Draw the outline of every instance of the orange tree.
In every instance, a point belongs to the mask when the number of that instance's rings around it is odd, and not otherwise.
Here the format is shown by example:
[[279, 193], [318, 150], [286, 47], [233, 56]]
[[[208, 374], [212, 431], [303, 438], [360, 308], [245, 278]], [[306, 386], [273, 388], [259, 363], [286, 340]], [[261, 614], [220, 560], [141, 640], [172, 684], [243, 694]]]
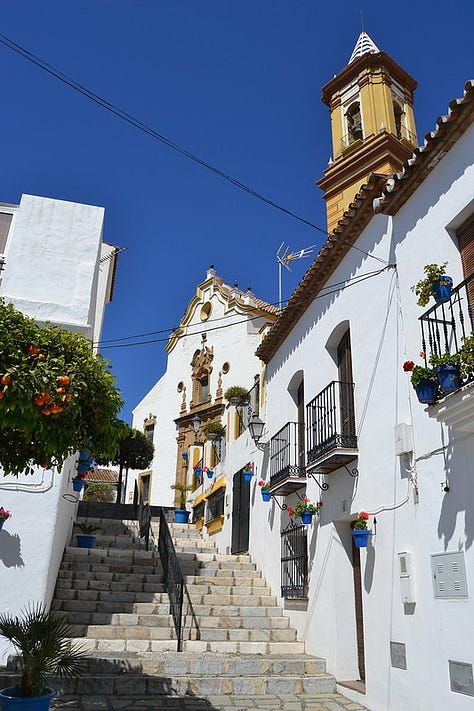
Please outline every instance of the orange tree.
[[6, 474], [32, 473], [34, 464], [45, 467], [60, 466], [66, 457], [75, 451], [87, 448], [111, 458], [115, 455], [122, 428], [117, 416], [123, 403], [106, 360], [102, 356], [93, 354], [90, 342], [81, 335], [67, 331], [55, 325], [38, 326], [34, 321], [0, 299], [0, 465]]

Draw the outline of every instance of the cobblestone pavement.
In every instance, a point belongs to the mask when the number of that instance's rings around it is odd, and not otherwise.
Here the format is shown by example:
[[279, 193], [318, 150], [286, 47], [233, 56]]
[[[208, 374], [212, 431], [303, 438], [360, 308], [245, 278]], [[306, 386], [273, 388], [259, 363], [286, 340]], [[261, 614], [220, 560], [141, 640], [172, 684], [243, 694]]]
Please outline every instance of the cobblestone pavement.
[[103, 696], [99, 695], [63, 696], [56, 697], [51, 705], [51, 709], [55, 711], [188, 711], [247, 711], [251, 709], [255, 711], [364, 711], [364, 707], [336, 693], [312, 695], [300, 695], [228, 696], [210, 696], [206, 699], [194, 697], [144, 696]]

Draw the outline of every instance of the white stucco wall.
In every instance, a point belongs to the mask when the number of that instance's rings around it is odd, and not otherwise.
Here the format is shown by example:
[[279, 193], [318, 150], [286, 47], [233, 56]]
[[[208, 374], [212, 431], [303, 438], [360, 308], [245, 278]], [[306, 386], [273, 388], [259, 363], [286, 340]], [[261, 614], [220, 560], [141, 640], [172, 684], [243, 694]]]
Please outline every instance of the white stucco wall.
[[[65, 328], [83, 333], [88, 338], [99, 338], [105, 304], [108, 265], [98, 273], [102, 246], [103, 208], [27, 195], [23, 195], [19, 206], [0, 206], [0, 210], [14, 214], [5, 249], [5, 264], [0, 285], [0, 295], [24, 313], [42, 323], [49, 320]], [[61, 472], [36, 468], [34, 474], [4, 477], [0, 468], [0, 505], [13, 512], [0, 533], [0, 611], [19, 615], [26, 605], [40, 603], [48, 607], [52, 599], [58, 570], [64, 549], [68, 545], [77, 506], [77, 495], [73, 495], [71, 480], [75, 471], [76, 456], [72, 455], [66, 462]], [[12, 650], [5, 641], [0, 642], [0, 665]]]
[[[452, 431], [429, 417], [402, 370], [403, 361], [410, 359], [421, 364], [419, 318], [422, 312], [410, 287], [422, 277], [424, 264], [448, 261], [448, 271], [457, 285], [464, 277], [453, 231], [472, 213], [474, 174], [472, 165], [474, 130], [470, 128], [393, 218], [375, 215], [357, 242], [358, 247], [397, 266], [350, 287], [350, 280], [384, 266], [352, 249], [330, 279], [329, 284], [346, 281], [346, 288], [313, 302], [267, 367], [267, 426], [270, 437], [289, 421], [296, 421], [296, 406], [287, 388], [296, 372], [303, 371], [306, 404], [338, 376], [331, 335], [340, 336], [336, 328], [345, 322], [350, 328], [359, 455], [355, 463], [360, 476], [354, 479], [342, 468], [328, 475], [329, 491], [321, 493], [315, 481], [308, 479], [307, 494], [312, 501], [323, 500], [319, 526], [313, 525], [308, 535], [310, 585], [308, 605], [285, 605], [308, 651], [328, 659], [328, 669], [340, 680], [358, 678], [351, 554], [350, 521], [360, 509], [377, 515], [377, 534], [361, 554], [367, 684], [367, 694], [361, 701], [375, 711], [434, 708], [469, 709], [473, 698], [449, 690], [448, 659], [474, 664], [470, 625], [474, 612], [473, 600], [434, 600], [430, 555], [446, 551], [463, 551], [470, 595], [474, 585], [473, 526], [474, 490], [469, 464], [474, 453], [472, 435]], [[250, 549], [275, 592], [279, 586], [280, 532], [289, 518], [273, 504], [253, 506]], [[416, 584], [416, 605], [404, 606], [401, 601], [398, 553], [408, 551], [413, 555]], [[414, 457], [395, 455], [395, 426], [403, 422], [413, 425]], [[407, 670], [391, 667], [390, 641], [406, 644]], [[444, 493], [440, 482], [450, 481], [450, 493]], [[298, 499], [287, 497], [286, 502], [293, 506]]]

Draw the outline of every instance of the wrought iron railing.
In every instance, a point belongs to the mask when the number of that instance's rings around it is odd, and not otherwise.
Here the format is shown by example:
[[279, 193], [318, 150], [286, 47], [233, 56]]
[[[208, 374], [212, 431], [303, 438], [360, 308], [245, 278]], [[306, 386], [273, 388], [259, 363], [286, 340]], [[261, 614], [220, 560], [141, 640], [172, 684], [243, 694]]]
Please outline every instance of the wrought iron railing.
[[207, 500], [206, 515], [206, 523], [211, 521], [224, 514], [224, 505], [225, 489], [221, 487], [216, 493], [209, 496]]
[[289, 526], [281, 532], [281, 595], [285, 598], [302, 598], [307, 597], [308, 587], [307, 539], [307, 526], [303, 525], [295, 525], [292, 520]]
[[192, 523], [195, 523], [204, 517], [205, 505], [205, 501], [203, 501], [196, 505], [193, 509]]
[[158, 550], [160, 557], [164, 574], [165, 584], [168, 594], [170, 602], [170, 613], [173, 618], [177, 639], [177, 652], [182, 651], [182, 625], [184, 581], [165, 514], [164, 509], [160, 507], [159, 518], [159, 527]]
[[428, 365], [431, 354], [442, 355], [446, 353], [453, 354], [458, 352], [462, 345], [462, 339], [472, 333], [474, 324], [473, 317], [474, 293], [474, 273], [453, 289], [450, 300], [444, 303], [436, 304], [425, 312], [420, 318], [421, 332], [421, 348], [424, 353], [425, 365]]
[[319, 457], [336, 448], [357, 448], [357, 439], [355, 427], [354, 404], [354, 383], [333, 381], [307, 405], [307, 459], [308, 465]]
[[145, 539], [145, 544], [147, 552], [149, 549], [150, 532], [151, 520], [151, 513], [149, 504], [144, 504], [143, 496], [141, 492], [140, 493], [139, 498], [138, 515], [137, 515], [139, 527], [139, 537]]
[[270, 480], [272, 485], [277, 483], [290, 477], [306, 477], [304, 462], [304, 424], [295, 422], [289, 422], [276, 434], [270, 439]]

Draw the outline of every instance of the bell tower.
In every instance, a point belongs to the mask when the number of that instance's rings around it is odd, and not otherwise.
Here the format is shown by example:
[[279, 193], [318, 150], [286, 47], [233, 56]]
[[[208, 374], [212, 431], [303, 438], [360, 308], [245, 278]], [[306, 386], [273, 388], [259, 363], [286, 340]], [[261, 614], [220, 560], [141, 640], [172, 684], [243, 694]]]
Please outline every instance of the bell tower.
[[323, 87], [322, 101], [329, 107], [332, 135], [333, 153], [323, 177], [316, 184], [324, 190], [327, 209], [328, 232], [332, 232], [339, 220], [371, 173], [391, 174], [397, 172], [417, 147], [416, 129], [413, 111], [413, 95], [418, 83], [384, 52], [380, 50], [366, 33], [361, 32], [347, 66]]

